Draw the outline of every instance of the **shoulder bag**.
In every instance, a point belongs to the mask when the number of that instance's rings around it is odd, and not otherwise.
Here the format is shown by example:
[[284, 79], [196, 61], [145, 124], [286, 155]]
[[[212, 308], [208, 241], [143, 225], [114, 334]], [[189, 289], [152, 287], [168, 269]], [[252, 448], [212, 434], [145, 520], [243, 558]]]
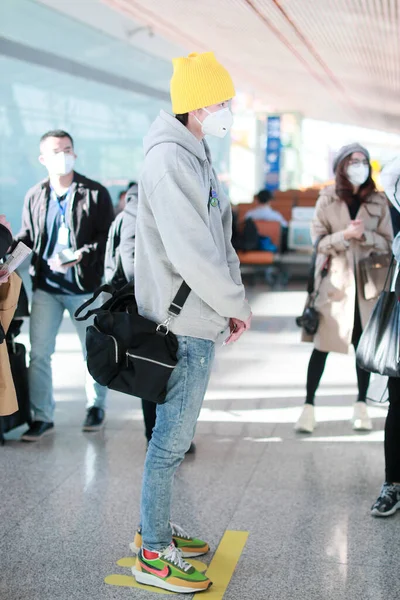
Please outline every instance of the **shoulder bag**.
[[[177, 363], [178, 339], [169, 329], [170, 321], [179, 315], [192, 289], [183, 281], [168, 310], [168, 318], [162, 323], [156, 323], [138, 314], [134, 291], [134, 284], [131, 282], [119, 290], [110, 285], [104, 285], [97, 289], [92, 298], [85, 302], [75, 313], [75, 318], [79, 321], [83, 321], [94, 315], [94, 323], [87, 328], [86, 338], [87, 366], [91, 375], [98, 383], [111, 389], [161, 404], [165, 401], [167, 383]], [[112, 295], [100, 308], [87, 311], [84, 316], [80, 316], [83, 311], [91, 305], [103, 291]]]
[[394, 274], [395, 265], [394, 256], [392, 258], [384, 286], [370, 318], [362, 334], [356, 353], [357, 364], [362, 368], [367, 371], [391, 377], [400, 377], [400, 304], [396, 292], [390, 290], [390, 283]]

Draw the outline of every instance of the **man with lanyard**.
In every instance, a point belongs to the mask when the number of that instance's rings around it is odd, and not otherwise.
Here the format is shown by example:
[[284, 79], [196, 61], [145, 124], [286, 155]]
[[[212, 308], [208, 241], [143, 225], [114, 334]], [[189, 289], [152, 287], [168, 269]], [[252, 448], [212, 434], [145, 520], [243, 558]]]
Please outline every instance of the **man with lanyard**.
[[[55, 349], [56, 338], [65, 310], [69, 312], [85, 353], [86, 324], [78, 323], [73, 316], [76, 310], [102, 282], [105, 246], [109, 227], [113, 219], [113, 207], [108, 191], [102, 185], [75, 172], [74, 167], [76, 157], [72, 138], [66, 131], [56, 130], [43, 135], [40, 142], [40, 162], [48, 169], [49, 177], [29, 190], [25, 198], [21, 230], [15, 241], [22, 241], [33, 250], [30, 274], [32, 278], [33, 292], [30, 326], [31, 349], [29, 374], [30, 396], [34, 419], [30, 429], [21, 437], [25, 441], [35, 442], [44, 435], [53, 431], [55, 406], [52, 381], [51, 358]], [[86, 390], [87, 400], [87, 414], [83, 427], [83, 431], [96, 431], [104, 425], [106, 389], [95, 382], [87, 372]]]

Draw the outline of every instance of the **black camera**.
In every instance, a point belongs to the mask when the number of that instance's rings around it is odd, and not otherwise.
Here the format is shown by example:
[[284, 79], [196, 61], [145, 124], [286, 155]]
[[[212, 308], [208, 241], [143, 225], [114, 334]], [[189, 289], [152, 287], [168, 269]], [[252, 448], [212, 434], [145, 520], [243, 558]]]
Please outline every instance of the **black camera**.
[[319, 314], [317, 310], [313, 307], [308, 306], [310, 307], [306, 307], [302, 315], [296, 318], [296, 322], [297, 326], [303, 328], [308, 335], [313, 335], [317, 332], [319, 324]]

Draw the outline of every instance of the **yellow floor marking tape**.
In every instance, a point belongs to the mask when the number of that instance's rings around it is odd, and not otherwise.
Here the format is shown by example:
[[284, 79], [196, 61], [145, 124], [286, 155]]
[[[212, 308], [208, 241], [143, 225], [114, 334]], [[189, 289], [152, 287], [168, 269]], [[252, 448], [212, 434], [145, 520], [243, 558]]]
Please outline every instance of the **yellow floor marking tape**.
[[130, 568], [134, 566], [135, 566], [136, 561], [136, 557], [134, 556], [130, 557], [126, 557], [119, 560], [118, 560], [116, 564], [121, 567]]
[[222, 600], [233, 574], [240, 557], [248, 538], [249, 533], [244, 531], [226, 531], [216, 551], [208, 569], [205, 574], [212, 580], [213, 584], [209, 590], [201, 593], [201, 597], [207, 597], [207, 600]]
[[[201, 593], [201, 597], [207, 597], [207, 600], [222, 600], [233, 574], [249, 535], [249, 532], [239, 531], [226, 531], [218, 547], [208, 568], [206, 564], [196, 559], [185, 559], [197, 569], [206, 573], [213, 583], [210, 589]], [[104, 580], [106, 584], [123, 587], [132, 587], [160, 594], [171, 594], [175, 593], [158, 588], [139, 584], [132, 575], [115, 574], [107, 576]], [[118, 567], [131, 568], [135, 563], [136, 557], [126, 557], [121, 559], [117, 563]]]

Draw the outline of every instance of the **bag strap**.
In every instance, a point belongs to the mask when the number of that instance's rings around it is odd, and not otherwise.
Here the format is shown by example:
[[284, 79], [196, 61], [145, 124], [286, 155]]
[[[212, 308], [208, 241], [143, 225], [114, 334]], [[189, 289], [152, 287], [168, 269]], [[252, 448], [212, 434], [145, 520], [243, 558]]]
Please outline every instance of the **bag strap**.
[[[395, 268], [395, 259], [394, 255], [392, 255], [390, 264], [387, 273], [383, 290], [386, 290], [389, 280], [392, 281]], [[398, 289], [398, 282], [399, 276], [397, 276], [395, 284], [395, 288], [397, 287]]]
[[86, 320], [93, 315], [98, 313], [98, 309], [89, 310], [85, 315], [79, 316], [84, 310], [94, 303], [94, 302], [102, 292], [113, 294], [115, 290], [114, 286], [108, 284], [104, 284], [97, 289], [94, 293], [93, 296], [80, 306], [75, 312], [74, 316], [77, 321], [82, 321]]
[[179, 316], [186, 301], [191, 291], [191, 289], [184, 280], [170, 305], [168, 310], [168, 314], [172, 317]]
[[[89, 310], [82, 316], [78, 316], [86, 309], [93, 304], [100, 294], [104, 292], [111, 294], [117, 289], [112, 285], [106, 284], [99, 287], [95, 292], [92, 297], [80, 306], [75, 312], [74, 316], [77, 321], [83, 321], [94, 315], [99, 313], [102, 309], [95, 309]], [[191, 289], [184, 280], [168, 309], [168, 317], [166, 325], [170, 322], [171, 318], [179, 316], [188, 297], [191, 291]]]
[[159, 334], [164, 336], [168, 335], [169, 331], [170, 324], [172, 319], [179, 316], [186, 301], [191, 291], [191, 289], [184, 280], [183, 281], [168, 310], [168, 315], [164, 322], [158, 324], [156, 331]]
[[318, 246], [324, 235], [320, 235], [315, 242], [312, 256], [308, 279], [307, 287], [307, 291], [310, 296], [314, 293], [315, 280], [315, 270], [318, 251]]
[[321, 286], [324, 279], [327, 275], [328, 275], [332, 257], [333, 256], [329, 255], [324, 262], [321, 271], [320, 275], [321, 277], [319, 285], [317, 290], [313, 291], [311, 294], [309, 304], [310, 307], [314, 307], [318, 296], [319, 296]]

